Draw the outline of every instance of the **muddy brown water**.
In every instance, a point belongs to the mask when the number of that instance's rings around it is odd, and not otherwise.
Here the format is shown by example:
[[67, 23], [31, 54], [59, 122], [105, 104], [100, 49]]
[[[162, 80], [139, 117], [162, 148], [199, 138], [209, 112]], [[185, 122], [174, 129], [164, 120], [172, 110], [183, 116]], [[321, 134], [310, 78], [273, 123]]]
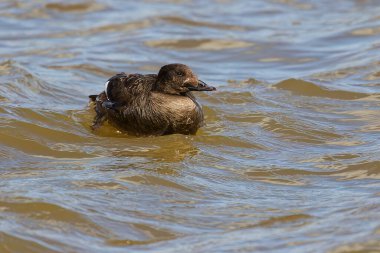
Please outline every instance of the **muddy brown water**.
[[[374, 0], [320, 1], [295, 0], [251, 1], [123, 1], [119, 0], [47, 1], [5, 0], [0, 3], [0, 252], [100, 252], [380, 252], [380, 3]], [[195, 136], [176, 135], [139, 138], [125, 135], [108, 126], [95, 134], [89, 128], [94, 113], [87, 106], [87, 95], [100, 92], [106, 79], [117, 72], [142, 73], [156, 73], [161, 65], [175, 62], [184, 63], [192, 67], [202, 80], [217, 87], [218, 91], [196, 94], [204, 109], [207, 123]]]

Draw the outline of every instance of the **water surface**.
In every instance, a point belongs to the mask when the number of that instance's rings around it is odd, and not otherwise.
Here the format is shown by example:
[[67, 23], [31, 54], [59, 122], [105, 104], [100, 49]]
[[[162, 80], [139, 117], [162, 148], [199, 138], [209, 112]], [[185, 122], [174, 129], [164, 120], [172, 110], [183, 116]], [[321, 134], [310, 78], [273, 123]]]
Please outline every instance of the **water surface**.
[[[0, 250], [6, 252], [228, 252], [380, 252], [380, 4], [374, 0], [326, 1], [289, 0], [257, 1], [140, 1], [135, 3], [118, 0], [48, 1], [6, 0], [0, 3]], [[88, 104], [87, 95], [101, 92], [106, 79], [118, 72], [137, 73], [156, 73], [161, 65], [175, 62], [185, 63], [194, 69], [201, 79], [218, 88], [216, 92], [196, 94], [205, 111], [207, 125], [194, 136], [175, 135], [139, 138], [122, 134], [108, 125], [95, 134], [89, 128], [94, 114]]]

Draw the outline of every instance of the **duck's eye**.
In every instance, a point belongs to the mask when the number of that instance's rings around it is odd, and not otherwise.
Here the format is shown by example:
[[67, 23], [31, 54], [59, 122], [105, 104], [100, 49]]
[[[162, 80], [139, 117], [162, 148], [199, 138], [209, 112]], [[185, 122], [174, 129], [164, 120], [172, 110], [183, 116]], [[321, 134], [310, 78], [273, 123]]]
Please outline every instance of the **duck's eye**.
[[179, 71], [178, 71], [175, 73], [179, 76], [184, 76], [184, 73]]

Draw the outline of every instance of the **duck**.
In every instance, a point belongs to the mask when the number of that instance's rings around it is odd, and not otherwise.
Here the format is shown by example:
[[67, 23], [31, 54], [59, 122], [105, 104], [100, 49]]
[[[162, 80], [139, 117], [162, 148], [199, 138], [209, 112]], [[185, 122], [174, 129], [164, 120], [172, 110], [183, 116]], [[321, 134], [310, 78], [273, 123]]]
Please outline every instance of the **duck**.
[[115, 75], [107, 80], [104, 91], [97, 95], [89, 95], [90, 100], [94, 105], [94, 109], [96, 113], [91, 128], [95, 131], [101, 127], [107, 120], [111, 125], [124, 132], [135, 135], [142, 136], [177, 134], [194, 135], [200, 127], [204, 125], [204, 116], [202, 108], [196, 99], [192, 92], [195, 91], [213, 91], [217, 89], [198, 79], [197, 75], [187, 65], [176, 63], [162, 66], [157, 74], [127, 74], [123, 72]]

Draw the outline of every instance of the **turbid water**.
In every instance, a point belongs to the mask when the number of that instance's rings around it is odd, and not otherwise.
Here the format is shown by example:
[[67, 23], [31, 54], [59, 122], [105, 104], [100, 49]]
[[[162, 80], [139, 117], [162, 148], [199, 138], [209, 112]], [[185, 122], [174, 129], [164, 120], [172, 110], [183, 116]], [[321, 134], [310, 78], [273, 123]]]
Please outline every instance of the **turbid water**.
[[[119, 253], [126, 252], [380, 252], [380, 4], [377, 0], [315, 1], [310, 0], [234, 1], [131, 1], [111, 0], [51, 1], [5, 0], [0, 3], [0, 252], [34, 253], [63, 252]], [[94, 114], [88, 104], [88, 95], [100, 92], [106, 79], [118, 72], [137, 73], [156, 73], [163, 64], [178, 62], [189, 65], [203, 81], [217, 87], [218, 91], [196, 94], [205, 111], [206, 124], [195, 136], [175, 135], [139, 138], [119, 133], [109, 125], [94, 133], [89, 129]]]

